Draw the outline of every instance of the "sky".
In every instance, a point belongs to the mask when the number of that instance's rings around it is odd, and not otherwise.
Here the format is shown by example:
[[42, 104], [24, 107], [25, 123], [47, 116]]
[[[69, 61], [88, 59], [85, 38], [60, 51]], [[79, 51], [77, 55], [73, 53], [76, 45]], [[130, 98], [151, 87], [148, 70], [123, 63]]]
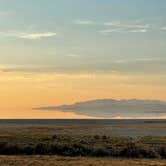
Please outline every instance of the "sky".
[[1, 110], [0, 118], [90, 118], [83, 115], [82, 116], [72, 113], [41, 111], [31, 109], [34, 107], [69, 104], [79, 101], [107, 98], [120, 99], [149, 99], [162, 100], [166, 101], [166, 0], [62, 0], [0, 0], [0, 112]]

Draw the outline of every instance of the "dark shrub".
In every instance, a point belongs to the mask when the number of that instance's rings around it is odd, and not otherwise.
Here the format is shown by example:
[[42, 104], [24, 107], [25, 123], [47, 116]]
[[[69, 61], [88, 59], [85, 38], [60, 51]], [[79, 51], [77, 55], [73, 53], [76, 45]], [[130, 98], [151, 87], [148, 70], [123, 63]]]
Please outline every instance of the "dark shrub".
[[158, 158], [159, 156], [159, 155], [156, 151], [155, 152], [153, 148], [146, 147], [142, 145], [137, 145], [134, 143], [129, 143], [123, 147], [122, 148], [119, 155], [123, 157], [134, 158]]
[[6, 142], [1, 142], [0, 145], [0, 154], [8, 154], [9, 153], [9, 149], [6, 147], [8, 147], [8, 143]]
[[103, 135], [102, 138], [103, 139], [105, 140], [109, 138], [110, 137], [108, 137], [105, 135]]
[[111, 153], [110, 152], [108, 149], [101, 147], [97, 148], [94, 148], [91, 154], [93, 156], [97, 157], [101, 157], [110, 156]]
[[157, 148], [156, 149], [156, 150], [162, 158], [166, 159], [166, 146], [161, 146]]
[[166, 160], [166, 145], [160, 143], [160, 138], [155, 144], [151, 145], [151, 138], [149, 143], [146, 139], [146, 144], [140, 139], [131, 139], [127, 137], [123, 137], [115, 136], [113, 137], [104, 135], [84, 136], [75, 135], [77, 136], [69, 135], [54, 135], [34, 136], [25, 137], [21, 135], [22, 136], [12, 136], [1, 138], [0, 147], [0, 155], [51, 155], [74, 156], [94, 156], [99, 157], [110, 156], [117, 157], [140, 158], [157, 158], [161, 157]]
[[16, 155], [20, 153], [20, 151], [18, 145], [14, 144], [14, 145], [9, 143], [3, 142], [5, 143], [0, 143], [0, 154], [4, 155], [8, 155], [15, 154]]
[[100, 139], [100, 135], [94, 135], [94, 139]]
[[91, 152], [91, 148], [90, 150], [89, 146], [83, 144], [77, 143], [78, 144], [73, 144], [73, 147], [75, 151], [75, 153], [78, 157], [78, 155], [81, 156], [88, 156]]
[[25, 146], [21, 148], [22, 155], [23, 154], [27, 155], [31, 155], [35, 154], [35, 147], [33, 146]]
[[52, 138], [53, 139], [57, 139], [57, 135], [53, 135]]
[[50, 147], [50, 153], [53, 154], [61, 155], [66, 156], [74, 156], [74, 152], [75, 152], [73, 147], [71, 146], [73, 145], [68, 144], [70, 145], [64, 144], [52, 144]]
[[49, 154], [50, 148], [49, 144], [44, 144], [40, 143], [36, 145], [35, 150], [35, 154], [37, 154], [44, 155]]

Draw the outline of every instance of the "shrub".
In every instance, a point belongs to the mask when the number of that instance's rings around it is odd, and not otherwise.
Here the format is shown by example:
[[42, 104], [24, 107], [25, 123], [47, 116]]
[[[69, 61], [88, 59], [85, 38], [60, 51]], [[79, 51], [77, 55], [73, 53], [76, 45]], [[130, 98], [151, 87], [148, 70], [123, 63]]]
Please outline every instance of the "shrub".
[[53, 135], [52, 138], [53, 139], [57, 139], [57, 135]]
[[156, 149], [156, 150], [162, 158], [166, 159], [166, 146], [161, 146], [157, 148]]
[[100, 135], [94, 135], [94, 139], [100, 139]]
[[161, 145], [157, 144], [157, 145], [146, 144], [146, 145], [135, 139], [130, 139], [127, 137], [117, 137], [119, 136], [114, 137], [103, 135], [104, 136], [99, 135], [89, 136], [79, 136], [63, 135], [61, 136], [57, 135], [49, 136], [47, 135], [43, 137], [34, 136], [32, 137], [14, 137], [10, 136], [8, 140], [6, 137], [3, 140], [1, 137], [0, 148], [0, 155], [51, 155], [74, 156], [94, 156], [98, 157], [111, 156], [117, 157], [140, 158], [157, 158], [161, 157], [166, 159], [166, 146]]
[[109, 138], [105, 135], [103, 135], [102, 138], [103, 139], [105, 140]]
[[35, 154], [45, 155], [50, 153], [50, 148], [49, 144], [46, 144], [40, 143], [36, 145], [35, 150]]
[[138, 145], [134, 143], [129, 143], [127, 144], [123, 147], [122, 148], [119, 155], [123, 157], [134, 158], [158, 158], [159, 156], [159, 155], [153, 148], [142, 146], [144, 145]]
[[97, 157], [101, 157], [110, 156], [110, 151], [108, 149], [101, 147], [97, 148], [94, 148], [91, 154], [93, 156]]

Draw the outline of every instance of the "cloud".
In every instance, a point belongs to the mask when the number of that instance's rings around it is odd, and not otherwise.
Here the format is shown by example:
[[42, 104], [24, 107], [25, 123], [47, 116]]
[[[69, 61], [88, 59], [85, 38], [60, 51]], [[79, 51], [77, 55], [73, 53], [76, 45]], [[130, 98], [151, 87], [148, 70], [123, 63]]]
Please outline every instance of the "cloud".
[[32, 33], [28, 34], [24, 33], [26, 34], [21, 34], [18, 36], [19, 38], [28, 39], [36, 40], [37, 39], [47, 38], [51, 37], [56, 36], [56, 33], [50, 32], [46, 33], [33, 33], [31, 34]]
[[149, 57], [146, 57], [142, 58], [136, 58], [135, 61], [165, 61], [166, 59], [166, 58], [159, 58]]
[[113, 28], [111, 29], [107, 29], [101, 30], [98, 32], [104, 35], [110, 35], [112, 33], [144, 33], [148, 32], [148, 29], [124, 29], [120, 28], [122, 29], [119, 28], [115, 29], [117, 28]]
[[79, 55], [77, 54], [68, 54], [65, 56], [70, 57], [79, 57]]
[[[126, 58], [115, 58], [102, 61], [96, 61], [95, 59], [91, 60], [90, 59], [86, 61], [82, 59], [82, 55], [73, 53], [68, 53], [70, 54], [64, 54], [62, 58], [56, 61], [58, 63], [55, 65], [36, 64], [32, 65], [9, 65], [1, 66], [0, 64], [0, 70], [3, 72], [17, 72], [32, 73], [30, 72], [46, 73], [50, 72], [50, 73], [54, 72], [73, 73], [114, 73], [112, 72], [121, 73], [126, 73], [130, 74], [136, 73], [134, 74], [145, 73], [151, 73], [155, 74], [156, 73], [165, 74], [166, 68], [165, 64], [166, 60], [166, 58], [162, 57], [153, 57], [155, 56], [147, 57], [129, 57], [125, 59]], [[64, 58], [66, 59], [65, 64], [64, 62]]]
[[133, 29], [135, 30], [131, 30], [128, 32], [139, 33], [144, 33], [149, 31], [146, 29]]
[[128, 59], [129, 60], [123, 59], [119, 59], [114, 61], [114, 63], [122, 64], [125, 63], [142, 62], [148, 62], [146, 63], [151, 62], [159, 62], [163, 61], [161, 62], [166, 61], [166, 59], [165, 58], [161, 58], [147, 57], [142, 57], [142, 58]]
[[166, 27], [161, 27], [161, 30], [166, 30]]
[[52, 66], [36, 65], [0, 65], [0, 72], [9, 73], [17, 72], [26, 73], [46, 73], [55, 72], [59, 70], [56, 67]]
[[0, 16], [7, 16], [13, 13], [12, 11], [0, 11]]
[[[160, 25], [150, 24], [144, 23], [143, 20], [139, 19], [141, 20], [137, 20], [121, 21], [118, 20], [106, 22], [95, 22], [92, 20], [76, 20], [75, 23], [81, 25], [97, 25], [102, 27], [103, 29], [99, 30], [98, 32], [104, 35], [110, 35], [112, 33], [146, 33], [152, 31], [157, 31], [166, 30], [166, 27], [161, 27]], [[103, 27], [104, 25], [104, 28]]]
[[94, 21], [90, 20], [76, 20], [75, 23], [81, 25], [94, 25], [96, 23]]
[[95, 25], [93, 24], [97, 25], [109, 27], [110, 28], [104, 28], [103, 30], [99, 30], [99, 32], [105, 35], [107, 35], [111, 33], [145, 33], [151, 30], [152, 30], [152, 25], [148, 24], [144, 24], [139, 21], [140, 22], [136, 21], [132, 21], [124, 22], [124, 23], [120, 21], [104, 22], [103, 24], [102, 22], [98, 23], [91, 20], [76, 20], [75, 22], [76, 24], [85, 25]]
[[148, 24], [133, 24], [135, 23], [131, 24], [124, 24], [119, 21], [120, 22], [116, 21], [114, 22], [105, 22], [104, 25], [109, 26], [119, 27], [124, 28], [128, 28], [141, 29], [150, 28], [150, 25]]
[[53, 37], [57, 35], [56, 34], [55, 32], [50, 32], [36, 33], [29, 33], [15, 32], [0, 32], [0, 35], [10, 37], [14, 37], [22, 39], [36, 40], [40, 39]]
[[108, 29], [100, 30], [99, 33], [106, 35], [107, 35], [114, 32], [124, 33], [123, 29], [118, 29], [120, 28], [115, 29], [111, 28], [113, 29]]
[[103, 23], [104, 26], [109, 27], [109, 28], [101, 30], [99, 32], [105, 35], [109, 35], [111, 33], [145, 33], [151, 30], [152, 26], [151, 28], [151, 25], [147, 24], [141, 24], [134, 21], [127, 23], [123, 23], [120, 21], [114, 21], [110, 22], [107, 22]]

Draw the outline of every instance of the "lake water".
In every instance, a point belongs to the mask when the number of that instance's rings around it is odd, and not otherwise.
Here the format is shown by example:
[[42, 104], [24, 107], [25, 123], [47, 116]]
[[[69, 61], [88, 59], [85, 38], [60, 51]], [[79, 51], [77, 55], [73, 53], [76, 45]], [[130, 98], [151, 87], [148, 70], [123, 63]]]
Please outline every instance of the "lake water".
[[131, 137], [140, 136], [145, 136], [149, 135], [158, 136], [166, 136], [166, 120], [149, 120], [144, 119], [140, 120], [128, 120], [96, 119], [85, 119], [87, 120], [79, 119], [28, 119], [30, 120], [24, 119], [2, 119], [4, 120], [0, 120], [0, 132], [28, 132], [37, 133], [35, 132], [48, 134], [46, 133], [55, 134], [83, 134], [87, 135], [92, 134], [112, 135], [116, 135], [133, 136]]

